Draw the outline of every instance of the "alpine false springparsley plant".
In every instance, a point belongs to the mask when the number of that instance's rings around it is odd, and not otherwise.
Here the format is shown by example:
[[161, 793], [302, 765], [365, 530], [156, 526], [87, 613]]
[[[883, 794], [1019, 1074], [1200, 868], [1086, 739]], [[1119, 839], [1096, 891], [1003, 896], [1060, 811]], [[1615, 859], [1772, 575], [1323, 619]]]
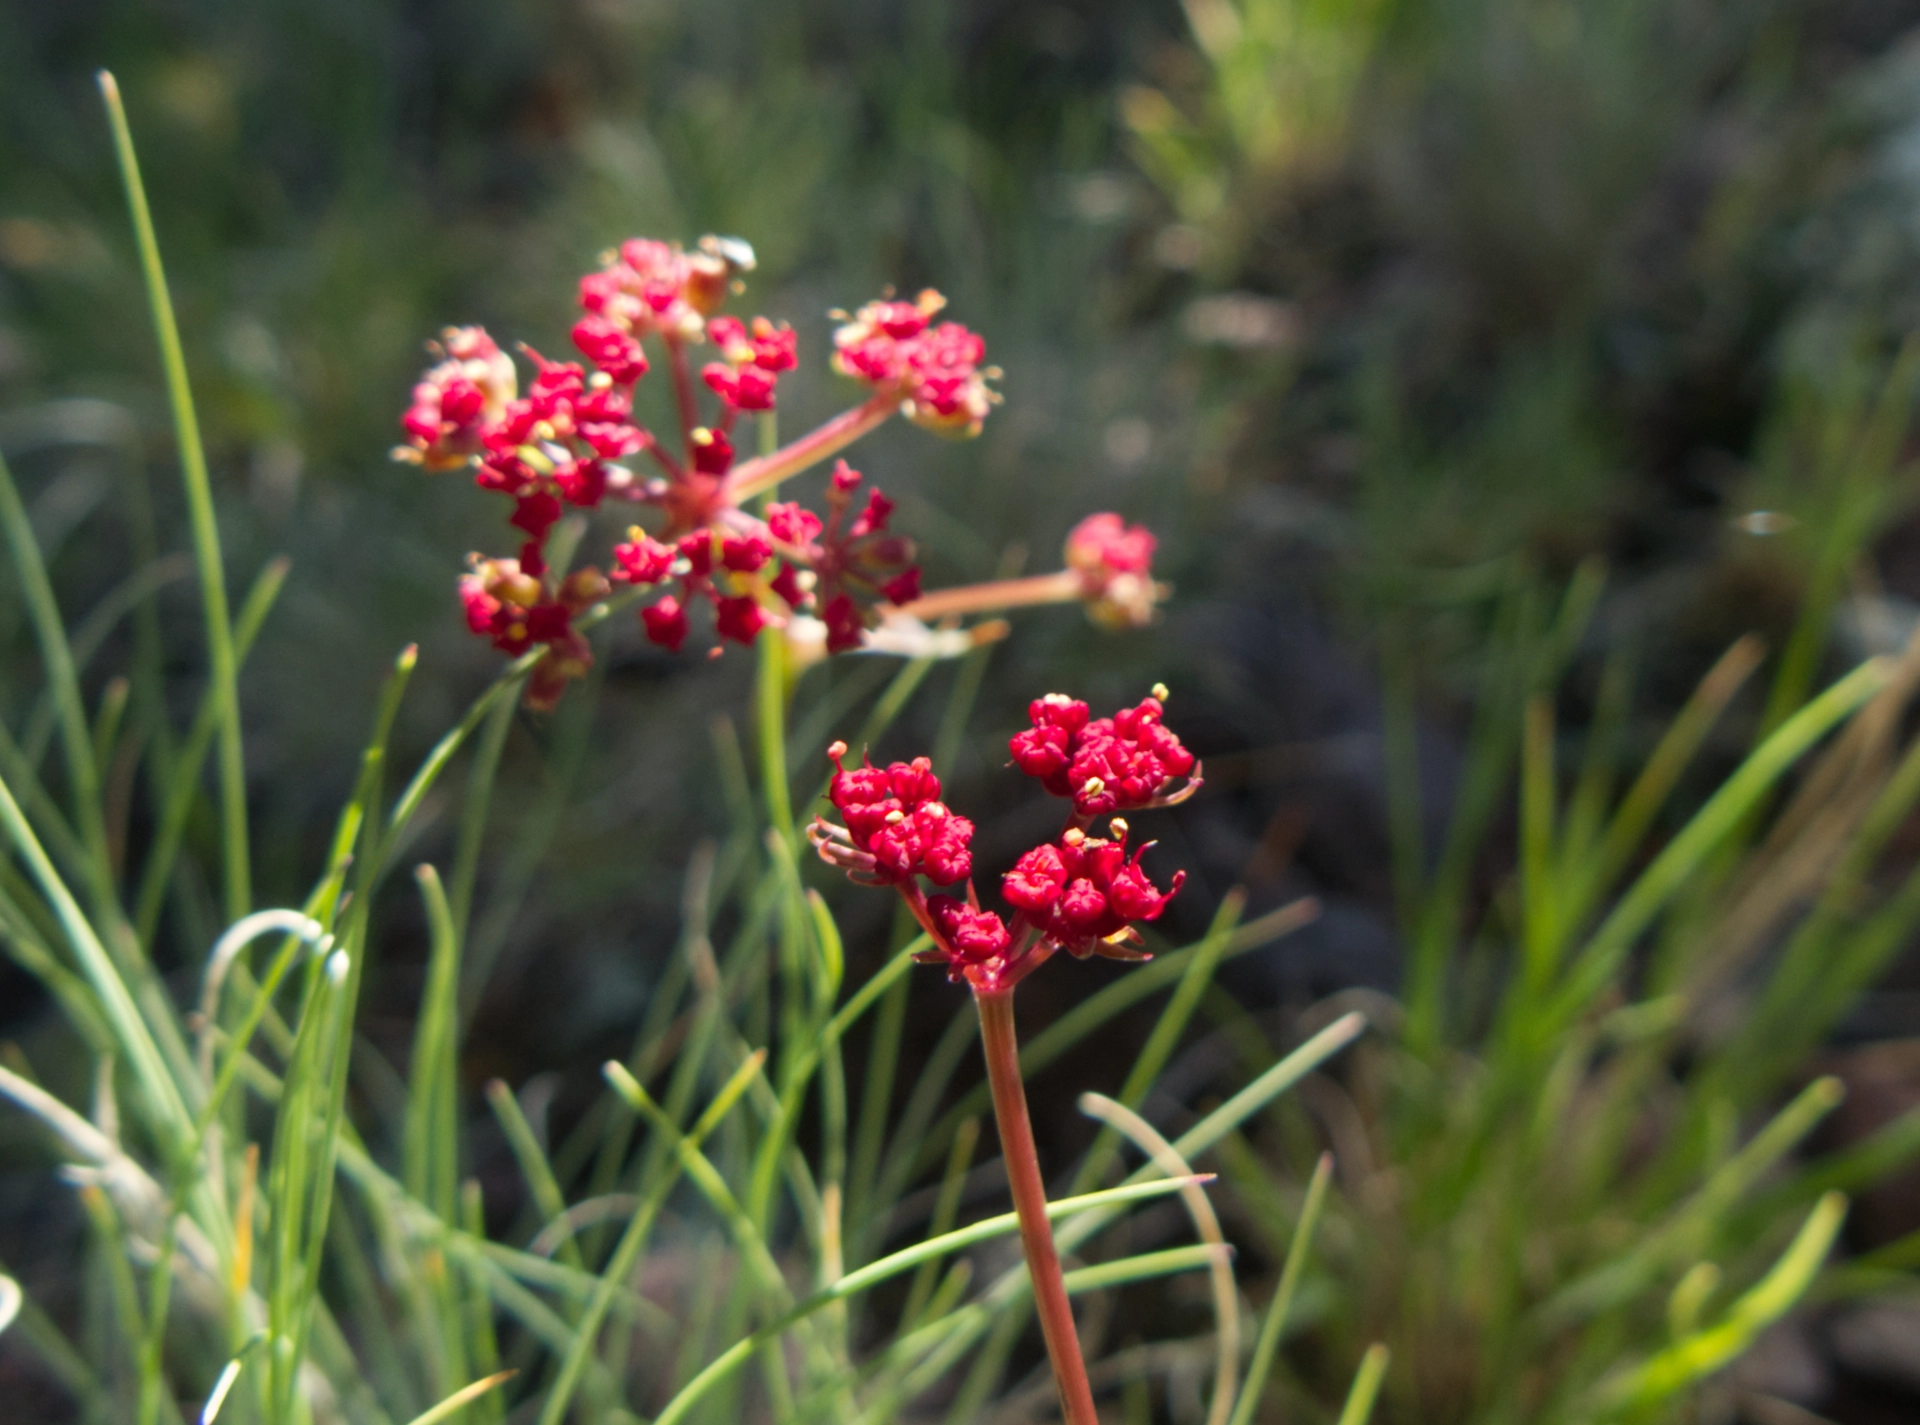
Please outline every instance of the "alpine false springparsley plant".
[[[1041, 1325], [1068, 1425], [1098, 1425], [1096, 1412], [1054, 1240], [1021, 1076], [1012, 1005], [1014, 987], [1060, 949], [1080, 959], [1096, 954], [1124, 960], [1146, 959], [1137, 924], [1156, 920], [1185, 879], [1179, 871], [1162, 892], [1139, 864], [1151, 842], [1128, 854], [1129, 825], [1118, 813], [1175, 805], [1200, 787], [1199, 763], [1162, 721], [1166, 689], [1157, 685], [1147, 699], [1108, 718], [1092, 719], [1087, 703], [1055, 693], [1030, 704], [1031, 727], [1009, 741], [1014, 764], [1071, 804], [1060, 834], [1026, 852], [1002, 878], [1002, 896], [1013, 909], [1011, 923], [981, 906], [972, 881], [971, 824], [940, 801], [941, 786], [929, 759], [847, 769], [845, 743], [827, 749], [836, 769], [827, 794], [842, 821], [816, 816], [808, 834], [819, 855], [860, 884], [895, 888], [932, 943], [918, 958], [947, 966], [951, 979], [968, 984], [975, 999], [998, 1130]], [[940, 888], [965, 884], [965, 898], [924, 893], [922, 879]], [[1106, 837], [1089, 834], [1100, 817], [1108, 817]]]
[[[1113, 627], [1146, 623], [1166, 590], [1152, 579], [1153, 534], [1108, 512], [1089, 516], [1070, 534], [1061, 571], [922, 594], [914, 543], [889, 530], [894, 503], [841, 459], [826, 484], [824, 516], [793, 501], [746, 506], [794, 475], [832, 457], [897, 414], [945, 436], [975, 436], [998, 399], [982, 338], [958, 322], [935, 320], [946, 300], [930, 289], [910, 301], [883, 298], [839, 318], [831, 365], [867, 390], [863, 399], [798, 440], [738, 462], [733, 436], [741, 414], [773, 412], [781, 375], [799, 364], [796, 333], [759, 315], [746, 322], [719, 310], [755, 263], [745, 242], [708, 236], [691, 252], [660, 240], [629, 239], [581, 280], [573, 342], [588, 364], [555, 362], [523, 347], [536, 372], [523, 396], [514, 360], [480, 327], [450, 327], [432, 347], [439, 358], [414, 388], [395, 458], [430, 471], [469, 469], [479, 487], [510, 497], [520, 546], [512, 557], [472, 556], [460, 589], [469, 627], [511, 657], [544, 650], [526, 686], [529, 705], [548, 708], [593, 662], [579, 619], [622, 584], [656, 593], [639, 616], [648, 639], [677, 652], [691, 635], [694, 609], [708, 604], [716, 643], [752, 644], [766, 627], [783, 629], [801, 661], [855, 649], [911, 654], [964, 649], [1001, 631], [991, 623], [942, 639], [926, 623], [1023, 605], [1084, 600], [1096, 621]], [[568, 506], [592, 511], [613, 500], [647, 512], [612, 549], [612, 568], [552, 569], [548, 538]], [[650, 371], [649, 343], [665, 351], [680, 429], [664, 437], [633, 420], [633, 388]], [[703, 418], [692, 352], [705, 344], [717, 355], [698, 372], [716, 410]]]

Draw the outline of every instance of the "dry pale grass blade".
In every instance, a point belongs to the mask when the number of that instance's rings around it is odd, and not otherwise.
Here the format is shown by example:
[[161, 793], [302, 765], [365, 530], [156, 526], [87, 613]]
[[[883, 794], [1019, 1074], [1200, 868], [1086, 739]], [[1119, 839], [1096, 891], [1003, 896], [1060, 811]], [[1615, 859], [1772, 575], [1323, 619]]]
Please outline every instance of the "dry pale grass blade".
[[1727, 989], [1773, 939], [1793, 910], [1818, 893], [1840, 864], [1896, 766], [1901, 720], [1920, 686], [1920, 633], [1918, 629], [1891, 668], [1887, 684], [1861, 708], [1817, 759], [1732, 887], [1689, 971], [1682, 991], [1694, 1009], [1695, 1024], [1708, 1032], [1738, 1016]]
[[[1203, 1242], [1224, 1249], [1209, 1267], [1217, 1322], [1215, 1387], [1208, 1415], [1208, 1425], [1225, 1425], [1233, 1409], [1239, 1348], [1238, 1298], [1228, 1249], [1217, 1216], [1202, 1186], [1189, 1182], [1180, 1195]], [[1081, 1110], [1124, 1135], [1152, 1159], [1169, 1178], [1193, 1177], [1193, 1169], [1183, 1156], [1140, 1115], [1108, 1096], [1089, 1092], [1079, 1099]]]
[[494, 1389], [517, 1374], [517, 1370], [510, 1369], [501, 1371], [472, 1383], [450, 1395], [426, 1411], [413, 1418], [408, 1425], [436, 1425], [448, 1419], [463, 1407]]

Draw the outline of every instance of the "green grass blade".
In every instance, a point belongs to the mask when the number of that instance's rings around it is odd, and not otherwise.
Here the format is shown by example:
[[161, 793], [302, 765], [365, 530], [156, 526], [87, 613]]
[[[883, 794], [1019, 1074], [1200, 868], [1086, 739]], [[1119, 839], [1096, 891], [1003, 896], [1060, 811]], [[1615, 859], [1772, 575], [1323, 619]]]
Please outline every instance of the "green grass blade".
[[1165, 1275], [1210, 1268], [1224, 1257], [1230, 1257], [1232, 1249], [1222, 1244], [1209, 1244], [1161, 1250], [1070, 1271], [1063, 1274], [1063, 1280], [1069, 1293], [1091, 1292]]
[[180, 1151], [190, 1140], [193, 1125], [181, 1089], [140, 1012], [125, 980], [33, 833], [10, 790], [0, 780], [0, 822], [57, 917], [83, 973], [97, 995], [102, 1016], [112, 1026], [122, 1054], [153, 1114], [152, 1127], [172, 1151]]
[[1250, 1425], [1283, 1339], [1285, 1324], [1329, 1188], [1333, 1166], [1332, 1155], [1323, 1153], [1318, 1160], [1287, 1252], [1280, 1281], [1256, 1339], [1244, 1384], [1228, 1425]]
[[[1245, 892], [1236, 888], [1223, 897], [1210, 927], [1185, 966], [1174, 991], [1129, 1072], [1116, 1099], [1127, 1108], [1136, 1108], [1142, 1103], [1171, 1056], [1199, 1004], [1232, 937], [1245, 902]], [[1122, 1136], [1109, 1127], [1102, 1130], [1076, 1178], [1075, 1186], [1082, 1191], [1101, 1179], [1118, 1152]]]
[[765, 807], [770, 825], [789, 847], [796, 843], [786, 746], [786, 720], [788, 697], [786, 634], [782, 627], [768, 627], [759, 634], [755, 698], [756, 729]]
[[[142, 946], [152, 945], [190, 812], [194, 803], [204, 762], [211, 748], [222, 714], [218, 688], [208, 687], [201, 699], [187, 738], [173, 760], [162, 799], [161, 813], [135, 902], [134, 930]], [[291, 563], [276, 558], [263, 567], [243, 603], [235, 629], [236, 660], [244, 664], [260, 629], [283, 587]]]
[[[540, 1425], [560, 1425], [565, 1420], [571, 1400], [595, 1355], [595, 1340], [616, 1293], [627, 1279], [644, 1246], [658, 1212], [678, 1174], [664, 1171], [655, 1178], [602, 1272], [594, 1296], [584, 1310], [539, 1418]], [[758, 1051], [741, 1064], [685, 1137], [688, 1143], [697, 1148], [745, 1094], [761, 1072], [765, 1052]]]
[[100, 800], [99, 774], [73, 656], [62, 617], [31, 526], [6, 462], [0, 457], [0, 525], [13, 558], [46, 672], [48, 689], [57, 710], [75, 822], [86, 848], [90, 872], [89, 889], [103, 913], [114, 901], [111, 867]]
[[[967, 1173], [971, 1166], [980, 1134], [980, 1119], [968, 1118], [955, 1134], [930, 1223], [930, 1237], [937, 1238], [951, 1232], [957, 1217]], [[938, 1263], [930, 1258], [916, 1273], [900, 1316], [901, 1323], [909, 1327], [917, 1324], [935, 1289]]]
[[[120, 621], [139, 608], [167, 584], [192, 574], [192, 560], [183, 554], [155, 561], [135, 571], [103, 596], [75, 628], [69, 641], [71, 657], [76, 673], [86, 669]], [[37, 703], [28, 720], [21, 747], [31, 765], [37, 768], [60, 715], [51, 687]], [[96, 754], [96, 766], [103, 765]]]
[[[680, 1391], [656, 1419], [653, 1425], [675, 1425], [719, 1382], [750, 1359], [760, 1348], [814, 1312], [863, 1291], [891, 1277], [974, 1244], [1018, 1231], [1017, 1213], [1005, 1213], [923, 1242], [846, 1275], [832, 1286], [799, 1303], [774, 1322], [738, 1342], [720, 1355]], [[1175, 1193], [1192, 1184], [1210, 1180], [1206, 1174], [1192, 1177], [1129, 1185], [1047, 1203], [1049, 1220], [1060, 1220], [1091, 1212], [1111, 1213], [1132, 1203]]]
[[126, 191], [161, 355], [176, 432], [203, 599], [212, 684], [219, 708], [221, 802], [227, 919], [236, 921], [248, 911], [251, 899], [244, 759], [237, 682], [238, 664], [228, 607], [224, 565], [209, 478], [182, 348], [132, 138], [114, 76], [104, 70], [98, 75]]
[[[1161, 954], [1084, 999], [1021, 1048], [1020, 1064], [1023, 1078], [1031, 1078], [1101, 1026], [1135, 1004], [1183, 978], [1208, 941], [1203, 940], [1177, 950]], [[1292, 902], [1232, 930], [1219, 950], [1220, 963], [1262, 947], [1309, 923], [1318, 913], [1318, 904], [1310, 898]], [[921, 1143], [916, 1166], [929, 1166], [958, 1123], [987, 1109], [990, 1096], [987, 1086], [982, 1083], [949, 1110]]]
[[1722, 1321], [1686, 1337], [1639, 1366], [1604, 1384], [1597, 1394], [1599, 1411], [1607, 1415], [1642, 1411], [1669, 1398], [1692, 1383], [1724, 1367], [1749, 1348], [1763, 1330], [1783, 1316], [1806, 1291], [1836, 1240], [1848, 1206], [1844, 1196], [1829, 1192], [1816, 1203], [1785, 1253], [1759, 1283], [1733, 1303]]
[[1377, 1343], [1368, 1348], [1338, 1420], [1338, 1425], [1367, 1425], [1389, 1361], [1389, 1353], [1385, 1344]]
[[464, 944], [470, 921], [474, 889], [486, 832], [493, 785], [516, 707], [511, 698], [498, 700], [489, 714], [469, 772], [466, 791], [462, 799], [461, 818], [449, 899], [452, 928], [457, 939]]
[[453, 916], [436, 870], [425, 863], [415, 871], [428, 917], [430, 947], [427, 980], [418, 1019], [408, 1082], [410, 1095], [403, 1135], [403, 1181], [409, 1193], [432, 1208], [444, 1220], [452, 1220], [457, 1207], [457, 1121], [456, 1117], [459, 945]]
[[[494, 1079], [486, 1087], [486, 1097], [498, 1120], [540, 1215], [543, 1227], [559, 1220], [566, 1211], [564, 1196], [535, 1132], [522, 1111], [514, 1093], [502, 1080]], [[569, 1237], [562, 1241], [560, 1252], [571, 1265], [579, 1265], [577, 1244]]]

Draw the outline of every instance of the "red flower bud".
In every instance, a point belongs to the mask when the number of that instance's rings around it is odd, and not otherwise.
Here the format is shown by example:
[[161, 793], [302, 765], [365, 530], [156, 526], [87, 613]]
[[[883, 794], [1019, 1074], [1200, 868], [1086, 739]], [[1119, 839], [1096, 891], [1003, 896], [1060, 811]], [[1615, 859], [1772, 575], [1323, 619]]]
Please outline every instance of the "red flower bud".
[[669, 594], [653, 605], [642, 610], [640, 615], [649, 641], [678, 653], [689, 632], [689, 621], [678, 599]]

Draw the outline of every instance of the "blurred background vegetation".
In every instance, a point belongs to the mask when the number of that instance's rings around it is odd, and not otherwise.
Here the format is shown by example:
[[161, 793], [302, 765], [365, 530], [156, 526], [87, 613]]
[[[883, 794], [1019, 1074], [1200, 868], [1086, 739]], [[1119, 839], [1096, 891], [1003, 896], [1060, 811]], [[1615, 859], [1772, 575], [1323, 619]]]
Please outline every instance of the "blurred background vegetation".
[[[1760, 633], [1772, 660], [1707, 746], [1707, 777], [1845, 662], [1902, 647], [1920, 621], [1920, 528], [1909, 430], [1920, 320], [1920, 5], [1893, 0], [1090, 0], [1052, 4], [614, 0], [17, 1], [0, 7], [0, 429], [68, 609], [90, 609], [143, 559], [128, 504], [152, 499], [164, 549], [180, 545], [164, 398], [92, 73], [111, 67], [128, 97], [208, 434], [234, 586], [283, 553], [293, 573], [245, 677], [261, 902], [287, 902], [310, 878], [384, 668], [408, 640], [424, 654], [396, 741], [410, 762], [494, 671], [452, 598], [463, 554], [497, 537], [496, 510], [456, 479], [428, 480], [385, 459], [424, 338], [455, 321], [563, 351], [575, 276], [622, 236], [743, 235], [761, 258], [748, 306], [795, 324], [804, 356], [782, 414], [795, 427], [840, 405], [821, 363], [832, 308], [934, 284], [988, 341], [1007, 399], [978, 441], [953, 447], [890, 428], [860, 452], [924, 545], [932, 584], [1047, 566], [1074, 518], [1107, 507], [1154, 526], [1176, 598], [1155, 631], [1099, 636], [1070, 608], [1025, 617], [995, 659], [953, 781], [982, 816], [985, 859], [1025, 844], [1018, 811], [994, 820], [999, 742], [1029, 696], [1061, 686], [1110, 702], [1164, 677], [1214, 774], [1167, 846], [1197, 877], [1182, 911], [1197, 928], [1229, 885], [1248, 883], [1254, 912], [1312, 891], [1322, 920], [1241, 975], [1243, 992], [1278, 1006], [1354, 985], [1393, 989], [1414, 910], [1390, 827], [1438, 840], [1473, 785], [1474, 736], [1517, 749], [1520, 698], [1500, 673], [1517, 606], [1556, 603], [1582, 569], [1596, 601], [1554, 676], [1562, 738], [1582, 736], [1614, 667], [1636, 688], [1612, 757], [1635, 766], [1711, 661], [1741, 633]], [[726, 822], [713, 718], [740, 703], [746, 660], [668, 659], [624, 629], [602, 656], [599, 693], [512, 731], [475, 955], [493, 966], [468, 1054], [471, 1079], [553, 1073], [555, 1109], [629, 1033], [676, 921], [686, 846]], [[424, 953], [401, 908], [365, 1032], [404, 1045]], [[1920, 976], [1907, 966], [1843, 1020], [1844, 1044], [1920, 1035]], [[1461, 914], [1482, 914], [1514, 855], [1503, 802], [1489, 801], [1465, 852]], [[8, 719], [37, 697], [21, 609], [0, 604]], [[1912, 1352], [1899, 1367], [1836, 1365], [1863, 1401], [1920, 1381]], [[10, 1220], [55, 1218], [38, 1165], [5, 1178]], [[24, 976], [0, 981], [12, 1036], [47, 1034]], [[929, 695], [890, 736], [891, 753], [930, 743], [945, 697]], [[189, 648], [197, 614], [183, 563], [158, 605]], [[809, 675], [853, 700], [888, 671], [853, 661]], [[179, 945], [205, 945], [217, 914], [180, 907]], [[1920, 1099], [1920, 1075], [1890, 1074], [1891, 1112]], [[1060, 1133], [1073, 1089], [1104, 1085], [1060, 1072]], [[1475, 735], [1497, 700], [1514, 728]]]

